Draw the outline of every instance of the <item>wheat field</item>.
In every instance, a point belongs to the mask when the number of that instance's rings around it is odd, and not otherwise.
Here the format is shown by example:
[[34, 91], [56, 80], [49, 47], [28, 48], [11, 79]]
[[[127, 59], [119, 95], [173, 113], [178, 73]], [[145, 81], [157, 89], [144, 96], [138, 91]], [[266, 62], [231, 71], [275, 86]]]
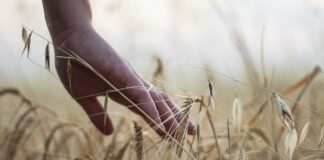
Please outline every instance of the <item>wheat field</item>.
[[[284, 60], [284, 67], [277, 67], [274, 62], [272, 66], [266, 61], [270, 54], [265, 46], [266, 34], [269, 29], [266, 25], [262, 26], [259, 35], [257, 45], [251, 46], [248, 42], [244, 33], [233, 19], [226, 19], [226, 13], [216, 4], [208, 2], [213, 11], [222, 17], [233, 48], [237, 51], [242, 71], [225, 73], [216, 69], [212, 61], [197, 65], [190, 62], [183, 63], [184, 67], [175, 71], [167, 66], [172, 62], [160, 54], [153, 54], [152, 58], [144, 59], [151, 70], [144, 70], [141, 74], [157, 88], [167, 94], [181, 107], [179, 127], [176, 131], [176, 136], [167, 135], [163, 137], [158, 136], [145, 122], [142, 118], [132, 113], [106, 96], [99, 97], [105, 109], [112, 117], [115, 129], [112, 135], [108, 136], [102, 135], [93, 125], [85, 113], [67, 93], [61, 84], [53, 66], [54, 60], [54, 54], [53, 49], [58, 47], [53, 45], [50, 39], [36, 28], [24, 25], [14, 30], [19, 37], [18, 47], [20, 52], [11, 53], [20, 56], [23, 61], [22, 68], [27, 64], [38, 70], [30, 75], [12, 76], [18, 79], [7, 76], [18, 72], [13, 73], [8, 68], [1, 68], [0, 74], [6, 75], [0, 81], [0, 160], [37, 160], [63, 159], [72, 160], [117, 160], [121, 159], [138, 160], [151, 160], [188, 159], [210, 160], [215, 159], [224, 160], [295, 159], [293, 160], [324, 159], [324, 98], [324, 79], [322, 71], [323, 64], [305, 60], [307, 67], [295, 68], [295, 72], [284, 68], [294, 64], [288, 59]], [[187, 135], [187, 123], [190, 119], [196, 127], [194, 136]], [[88, 65], [79, 57], [72, 57], [84, 66]], [[172, 60], [181, 64], [181, 58]], [[208, 56], [199, 58], [208, 60]], [[18, 1], [20, 5], [24, 6], [23, 2]], [[66, 52], [70, 57], [74, 54]], [[257, 54], [251, 53], [257, 49]]]

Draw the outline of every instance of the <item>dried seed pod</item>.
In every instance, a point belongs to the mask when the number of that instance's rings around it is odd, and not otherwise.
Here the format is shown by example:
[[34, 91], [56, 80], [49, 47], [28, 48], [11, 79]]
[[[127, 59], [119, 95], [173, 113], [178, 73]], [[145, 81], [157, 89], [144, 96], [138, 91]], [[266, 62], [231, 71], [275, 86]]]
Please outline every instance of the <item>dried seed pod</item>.
[[319, 148], [321, 148], [323, 140], [324, 134], [324, 125], [321, 130], [319, 142]]
[[291, 110], [287, 104], [274, 92], [272, 93], [273, 95], [274, 103], [279, 117], [285, 126], [290, 130], [294, 128], [294, 119]]
[[28, 33], [26, 29], [23, 27], [22, 32], [22, 38], [25, 45], [27, 42], [28, 37]]
[[297, 145], [298, 138], [297, 131], [294, 129], [290, 130], [289, 130], [286, 135], [285, 142], [285, 150], [287, 154], [288, 152], [290, 159], [292, 159], [293, 153]]
[[50, 55], [49, 47], [49, 43], [48, 43], [45, 50], [45, 68], [48, 70], [50, 70], [50, 58], [49, 53]]
[[215, 90], [214, 92], [214, 86], [211, 81], [212, 80], [208, 80], [209, 93], [208, 100], [208, 107], [212, 108], [213, 110], [215, 108], [214, 99], [214, 94]]
[[298, 141], [299, 144], [303, 142], [306, 137], [310, 127], [310, 123], [308, 121], [304, 126], [301, 132], [300, 138], [299, 139], [299, 143]]
[[236, 126], [238, 130], [238, 134], [240, 133], [240, 129], [242, 116], [242, 108], [239, 98], [235, 98], [235, 100], [234, 100], [232, 109], [233, 115], [233, 125], [235, 128]]
[[27, 48], [27, 57], [29, 57], [30, 53], [30, 49], [31, 39], [33, 32], [33, 30], [28, 36], [27, 38], [27, 33], [26, 29], [23, 28], [22, 32], [22, 36], [24, 43], [24, 47], [22, 52], [22, 56], [26, 50]]

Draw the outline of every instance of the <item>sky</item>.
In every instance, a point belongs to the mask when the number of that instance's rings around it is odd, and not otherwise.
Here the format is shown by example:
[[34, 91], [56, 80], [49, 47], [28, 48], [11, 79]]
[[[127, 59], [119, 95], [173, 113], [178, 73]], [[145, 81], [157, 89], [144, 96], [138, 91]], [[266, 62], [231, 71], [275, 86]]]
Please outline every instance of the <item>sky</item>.
[[[261, 33], [264, 29], [264, 37], [263, 41], [265, 62], [268, 70], [275, 66], [277, 70], [287, 70], [294, 74], [298, 74], [308, 72], [316, 65], [324, 66], [324, 0], [318, 0], [195, 0], [90, 0], [93, 11], [93, 25], [103, 38], [107, 40], [117, 52], [128, 59], [135, 69], [144, 74], [150, 74], [153, 64], [152, 58], [158, 54], [165, 62], [167, 71], [180, 70], [188, 72], [195, 72], [194, 66], [202, 67], [207, 64], [217, 71], [234, 74], [239, 76], [244, 74], [244, 67], [238, 51], [233, 42], [230, 28], [234, 26], [242, 36], [257, 67], [260, 68]], [[0, 19], [1, 23], [0, 30], [0, 73], [9, 76], [21, 76], [21, 73], [28, 74], [40, 74], [40, 69], [21, 55], [23, 44], [21, 37], [21, 30], [23, 25], [49, 39], [50, 37], [44, 19], [41, 0], [0, 0], [2, 5], [0, 7]], [[44, 53], [46, 41], [34, 35], [31, 46], [31, 58], [40, 65], [44, 65]]]

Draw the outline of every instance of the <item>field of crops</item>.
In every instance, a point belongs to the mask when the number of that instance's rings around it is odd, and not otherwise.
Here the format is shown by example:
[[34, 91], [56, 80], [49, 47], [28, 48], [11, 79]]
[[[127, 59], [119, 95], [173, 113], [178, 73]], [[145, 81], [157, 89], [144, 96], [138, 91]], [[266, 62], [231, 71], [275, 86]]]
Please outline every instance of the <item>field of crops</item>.
[[[182, 110], [176, 114], [179, 124], [173, 134], [166, 132], [164, 137], [158, 136], [142, 117], [130, 111], [124, 106], [113, 101], [108, 95], [114, 92], [121, 94], [126, 88], [110, 89], [106, 94], [98, 93], [100, 102], [113, 121], [114, 131], [110, 136], [103, 135], [91, 122], [88, 116], [75, 100], [85, 97], [71, 97], [61, 83], [56, 71], [54, 50], [62, 49], [53, 44], [44, 26], [35, 26], [32, 21], [23, 24], [13, 29], [14, 38], [2, 38], [8, 26], [0, 28], [1, 50], [0, 72], [0, 160], [37, 160], [63, 159], [72, 160], [141, 160], [198, 159], [203, 160], [216, 159], [223, 160], [296, 159], [300, 160], [315, 159], [324, 159], [324, 88], [324, 77], [322, 72], [324, 61], [322, 52], [324, 24], [318, 22], [318, 34], [310, 44], [296, 45], [306, 41], [297, 36], [283, 39], [290, 41], [278, 46], [286, 49], [269, 48], [269, 43], [274, 46], [276, 39], [271, 25], [264, 24], [253, 34], [249, 35], [252, 29], [247, 32], [240, 25], [241, 21], [232, 17], [223, 6], [229, 4], [211, 1], [205, 2], [196, 6], [207, 6], [222, 25], [221, 30], [228, 36], [212, 39], [215, 33], [205, 34], [193, 37], [198, 31], [184, 27], [177, 32], [179, 26], [170, 21], [174, 28], [169, 30], [161, 29], [167, 25], [161, 23], [159, 30], [154, 30], [155, 25], [151, 25], [153, 34], [142, 28], [145, 32], [141, 31], [142, 36], [135, 38], [136, 33], [146, 22], [125, 17], [125, 2], [112, 1], [107, 8], [109, 16], [117, 23], [116, 19], [121, 18], [126, 21], [118, 25], [124, 26], [125, 32], [122, 37], [133, 37], [124, 44], [117, 38], [120, 31], [116, 23], [110, 26], [113, 31], [107, 32], [112, 38], [102, 31], [106, 23], [100, 23], [95, 19], [99, 31], [109, 42], [110, 38], [118, 51], [125, 52], [125, 56], [139, 73], [143, 77], [157, 89], [169, 96]], [[177, 2], [177, 7], [183, 10], [171, 14], [178, 16], [176, 20], [201, 29], [203, 25], [194, 25], [199, 16], [207, 16], [205, 12], [194, 10], [194, 3]], [[73, 53], [65, 50], [68, 57], [67, 73], [69, 82], [74, 71], [70, 64], [74, 61], [84, 66], [101, 79], [100, 72], [89, 66], [87, 62]], [[15, 4], [17, 15], [32, 9], [36, 2], [25, 3], [17, 0]], [[164, 34], [184, 36], [176, 40], [171, 36], [169, 44], [164, 44], [154, 37], [164, 38]], [[311, 9], [322, 21], [322, 5], [316, 3]], [[188, 136], [188, 120], [195, 124], [195, 133]], [[210, 46], [211, 41], [220, 42], [214, 51]], [[302, 35], [312, 29], [308, 26], [299, 31]], [[98, 8], [105, 3], [91, 1]], [[192, 12], [194, 18], [190, 19], [185, 15]], [[213, 26], [218, 23], [206, 26], [206, 32]], [[97, 11], [93, 16], [104, 17]], [[289, 49], [291, 43], [295, 43], [295, 48]], [[131, 103], [134, 108], [141, 105]], [[196, 40], [185, 41], [188, 37]], [[235, 11], [239, 14], [244, 9]], [[200, 43], [200, 38], [207, 40]], [[164, 31], [158, 34], [153, 31]], [[307, 22], [304, 18], [300, 22]], [[240, 8], [231, 3], [235, 8]], [[307, 50], [310, 45], [312, 50]], [[171, 51], [175, 54], [166, 53]]]

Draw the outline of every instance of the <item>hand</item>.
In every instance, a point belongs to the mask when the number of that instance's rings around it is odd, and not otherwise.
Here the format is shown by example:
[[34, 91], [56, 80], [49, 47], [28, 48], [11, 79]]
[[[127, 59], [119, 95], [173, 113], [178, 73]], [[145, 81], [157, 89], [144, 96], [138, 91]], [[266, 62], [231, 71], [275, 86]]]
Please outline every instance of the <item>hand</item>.
[[[168, 96], [154, 88], [150, 91], [147, 90], [148, 84], [142, 78], [138, 76], [128, 63], [113, 50], [91, 27], [85, 30], [66, 30], [54, 37], [60, 42], [56, 45], [61, 49], [56, 49], [56, 68], [59, 76], [65, 87], [86, 112], [93, 123], [102, 133], [107, 135], [113, 133], [113, 126], [111, 120], [108, 115], [104, 113], [103, 107], [97, 100], [96, 96], [106, 95], [106, 91], [114, 91], [114, 86], [121, 91], [108, 94], [110, 98], [119, 103], [128, 107], [132, 111], [142, 116], [153, 129], [161, 136], [167, 132], [171, 134], [178, 128], [180, 119], [177, 119], [180, 110]], [[65, 51], [75, 54], [95, 69], [95, 70], [104, 77], [99, 76], [83, 64], [75, 60], [70, 60], [70, 67], [68, 67], [68, 61], [65, 57], [69, 56]], [[188, 128], [188, 133], [194, 134], [194, 126], [190, 122]], [[138, 106], [133, 106], [131, 102], [121, 95], [120, 92], [130, 100]], [[107, 85], [107, 81], [113, 85], [113, 86]]]
[[[156, 89], [149, 91], [147, 89], [148, 85], [143, 79], [138, 76], [128, 63], [115, 52], [94, 30], [91, 23], [91, 8], [88, 0], [42, 0], [47, 24], [56, 49], [56, 68], [59, 76], [63, 84], [71, 95], [84, 109], [95, 126], [104, 134], [111, 134], [113, 131], [113, 126], [110, 118], [104, 111], [103, 107], [98, 101], [96, 97], [101, 95], [105, 95], [107, 91], [116, 91], [108, 94], [110, 98], [127, 107], [132, 111], [142, 116], [147, 122], [159, 135], [172, 134], [179, 125], [179, 108], [172, 102], [168, 96], [160, 92]], [[76, 57], [81, 58], [86, 63], [81, 63], [76, 60], [70, 60], [61, 57], [70, 57]], [[190, 122], [187, 129], [190, 134], [194, 134], [194, 126]]]

